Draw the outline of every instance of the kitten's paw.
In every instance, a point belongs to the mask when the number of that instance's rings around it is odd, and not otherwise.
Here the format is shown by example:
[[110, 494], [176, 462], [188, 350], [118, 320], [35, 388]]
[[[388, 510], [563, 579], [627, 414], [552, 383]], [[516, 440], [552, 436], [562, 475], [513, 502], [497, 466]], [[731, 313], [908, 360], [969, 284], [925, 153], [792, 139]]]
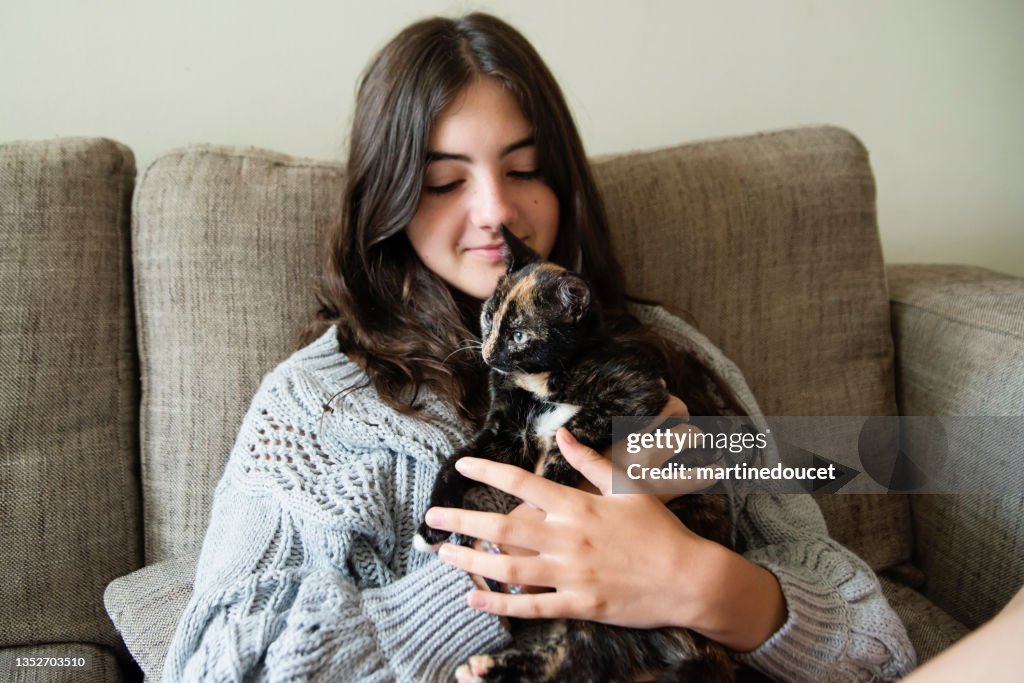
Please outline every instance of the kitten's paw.
[[475, 676], [481, 677], [486, 675], [494, 665], [495, 663], [494, 659], [489, 655], [478, 655], [469, 658], [468, 663], [470, 670], [473, 674]]
[[450, 536], [449, 532], [432, 528], [425, 523], [421, 523], [417, 533], [413, 539], [413, 545], [416, 550], [435, 553], [439, 548]]
[[468, 663], [458, 667], [455, 674], [455, 678], [458, 683], [484, 683], [485, 678], [495, 663], [493, 658], [489, 655], [478, 655], [469, 658]]
[[454, 677], [457, 683], [482, 683], [481, 679], [472, 674], [471, 670], [468, 664], [464, 664], [459, 666], [456, 670]]
[[418, 533], [413, 537], [413, 547], [418, 551], [423, 552], [436, 553], [442, 543], [430, 543]]

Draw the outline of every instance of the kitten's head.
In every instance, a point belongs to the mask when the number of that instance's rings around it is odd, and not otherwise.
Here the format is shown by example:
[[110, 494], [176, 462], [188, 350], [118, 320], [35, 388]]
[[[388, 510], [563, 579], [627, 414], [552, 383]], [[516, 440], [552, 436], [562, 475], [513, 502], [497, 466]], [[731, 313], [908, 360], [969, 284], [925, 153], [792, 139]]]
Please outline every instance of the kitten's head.
[[539, 257], [502, 225], [502, 232], [508, 248], [508, 271], [498, 282], [494, 292], [483, 304], [481, 315], [481, 331], [483, 358], [488, 365], [501, 372], [538, 372], [556, 367], [572, 357], [589, 339], [597, 316], [597, 307], [588, 285], [580, 276]]

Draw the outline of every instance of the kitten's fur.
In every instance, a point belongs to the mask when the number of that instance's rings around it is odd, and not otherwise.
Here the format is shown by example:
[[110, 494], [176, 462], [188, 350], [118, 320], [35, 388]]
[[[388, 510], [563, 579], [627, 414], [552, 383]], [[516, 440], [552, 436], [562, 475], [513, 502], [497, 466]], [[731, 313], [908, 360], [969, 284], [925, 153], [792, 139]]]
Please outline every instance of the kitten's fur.
[[[611, 417], [658, 415], [669, 397], [656, 360], [641, 346], [611, 335], [602, 325], [601, 313], [586, 283], [579, 276], [538, 257], [503, 227], [502, 231], [511, 253], [509, 269], [483, 307], [481, 318], [484, 361], [490, 366], [491, 406], [481, 431], [442, 465], [429, 505], [462, 508], [466, 491], [479, 484], [462, 476], [453, 466], [460, 457], [473, 456], [514, 464], [566, 485], [575, 486], [581, 475], [563, 459], [553, 435], [563, 424], [581, 442], [600, 452], [612, 443]], [[633, 681], [640, 672], [649, 672], [661, 680], [732, 681], [734, 666], [722, 646], [684, 628], [633, 629], [577, 620], [513, 620], [514, 645], [503, 652], [471, 658], [471, 669], [485, 681]], [[728, 545], [731, 528], [725, 497], [716, 493], [680, 497], [668, 506], [693, 532]], [[449, 535], [422, 523], [416, 540], [418, 548], [435, 550]]]

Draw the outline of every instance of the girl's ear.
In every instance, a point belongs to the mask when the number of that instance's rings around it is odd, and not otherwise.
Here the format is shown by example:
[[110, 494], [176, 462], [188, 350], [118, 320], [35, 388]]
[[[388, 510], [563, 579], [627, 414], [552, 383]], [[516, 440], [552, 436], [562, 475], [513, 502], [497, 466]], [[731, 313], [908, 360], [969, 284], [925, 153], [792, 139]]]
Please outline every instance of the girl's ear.
[[537, 262], [543, 260], [540, 256], [529, 248], [512, 233], [507, 227], [501, 224], [501, 233], [506, 243], [505, 260], [508, 267], [506, 273], [511, 273], [520, 269], [531, 263]]

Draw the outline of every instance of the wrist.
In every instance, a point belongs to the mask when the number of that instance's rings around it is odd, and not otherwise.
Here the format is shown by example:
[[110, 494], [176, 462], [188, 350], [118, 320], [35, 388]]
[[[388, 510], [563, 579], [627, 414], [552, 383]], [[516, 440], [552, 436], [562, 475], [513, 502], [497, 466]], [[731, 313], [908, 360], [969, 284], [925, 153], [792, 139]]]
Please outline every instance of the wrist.
[[701, 599], [696, 603], [687, 627], [738, 652], [747, 652], [758, 648], [783, 626], [787, 617], [787, 608], [780, 584], [775, 576], [768, 570], [721, 545], [708, 541], [709, 546], [701, 559], [703, 565], [698, 574], [698, 583]]
[[703, 633], [702, 629], [713, 623], [716, 604], [714, 592], [720, 590], [718, 578], [727, 563], [723, 551], [728, 552], [724, 547], [707, 539], [690, 534], [691, 540], [676, 546], [669, 560], [669, 570], [662, 572], [671, 582], [666, 587], [659, 605], [663, 611], [660, 621], [664, 625], [695, 630]]

